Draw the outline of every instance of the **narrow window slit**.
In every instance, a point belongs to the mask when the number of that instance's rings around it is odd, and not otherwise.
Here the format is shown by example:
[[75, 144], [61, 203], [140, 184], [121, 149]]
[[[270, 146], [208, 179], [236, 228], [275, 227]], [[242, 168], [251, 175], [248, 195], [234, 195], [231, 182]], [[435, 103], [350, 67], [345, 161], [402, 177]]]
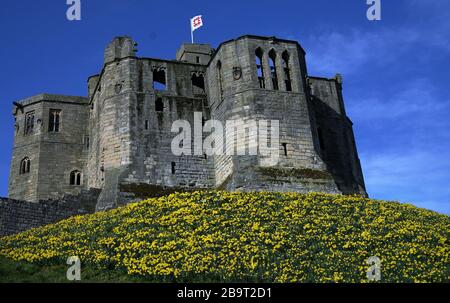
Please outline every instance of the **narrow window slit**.
[[258, 48], [255, 52], [256, 59], [257, 75], [260, 89], [261, 88], [265, 88], [264, 72], [263, 63], [263, 52], [261, 48]]
[[287, 143], [282, 143], [284, 154], [286, 157], [288, 154], [287, 147]]
[[164, 110], [164, 103], [162, 99], [163, 98], [158, 98], [155, 102], [155, 111], [158, 112], [163, 112]]
[[273, 88], [275, 90], [279, 90], [278, 79], [277, 75], [276, 58], [276, 54], [274, 50], [272, 49], [269, 53], [269, 65], [270, 69], [271, 77]]

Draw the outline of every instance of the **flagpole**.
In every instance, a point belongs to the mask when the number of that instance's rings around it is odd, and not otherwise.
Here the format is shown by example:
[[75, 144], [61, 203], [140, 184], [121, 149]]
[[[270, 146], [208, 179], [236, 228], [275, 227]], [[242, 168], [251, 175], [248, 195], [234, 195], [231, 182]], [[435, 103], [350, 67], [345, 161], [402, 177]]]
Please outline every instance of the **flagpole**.
[[190, 23], [191, 33], [191, 43], [194, 44], [193, 27], [192, 29], [192, 19], [190, 19]]

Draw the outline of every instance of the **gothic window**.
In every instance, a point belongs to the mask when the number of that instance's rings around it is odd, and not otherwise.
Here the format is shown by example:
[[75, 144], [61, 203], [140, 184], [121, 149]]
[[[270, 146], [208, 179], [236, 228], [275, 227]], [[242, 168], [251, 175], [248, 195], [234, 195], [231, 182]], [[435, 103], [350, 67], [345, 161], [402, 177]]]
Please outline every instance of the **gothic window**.
[[145, 130], [148, 130], [149, 128], [149, 120], [145, 120]]
[[279, 89], [278, 82], [276, 66], [276, 52], [272, 49], [269, 53], [269, 63], [270, 71], [273, 87], [274, 90], [278, 90]]
[[200, 57], [198, 56], [196, 56], [196, 63], [199, 64], [200, 64]]
[[164, 104], [162, 99], [160, 98], [158, 98], [155, 102], [155, 111], [158, 112], [163, 112], [164, 108]]
[[49, 126], [48, 131], [51, 132], [59, 132], [60, 130], [60, 124], [61, 110], [55, 109], [51, 109], [49, 113]]
[[216, 66], [217, 74], [217, 78], [219, 94], [220, 100], [223, 100], [223, 85], [222, 66], [221, 61], [218, 61]]
[[204, 79], [203, 75], [198, 75], [194, 73], [192, 76], [191, 81], [192, 81], [193, 91], [194, 94], [204, 94], [205, 92], [205, 88]]
[[261, 88], [265, 88], [264, 72], [263, 65], [263, 52], [261, 48], [257, 48], [255, 52], [256, 63], [257, 71], [257, 75], [260, 89]]
[[32, 134], [34, 130], [34, 126], [35, 112], [34, 111], [26, 113], [25, 118], [25, 135]]
[[171, 173], [174, 174], [176, 173], [176, 163], [175, 162], [171, 162]]
[[81, 185], [81, 181], [82, 175], [80, 171], [76, 170], [75, 170], [70, 173], [70, 185], [79, 186]]
[[165, 70], [161, 69], [157, 69], [153, 70], [153, 89], [160, 90], [166, 90], [166, 75]]
[[31, 160], [27, 157], [23, 159], [20, 164], [20, 174], [26, 174], [30, 172]]
[[285, 80], [286, 91], [292, 91], [291, 77], [289, 63], [289, 55], [287, 51], [284, 51], [282, 55], [283, 68], [284, 72]]

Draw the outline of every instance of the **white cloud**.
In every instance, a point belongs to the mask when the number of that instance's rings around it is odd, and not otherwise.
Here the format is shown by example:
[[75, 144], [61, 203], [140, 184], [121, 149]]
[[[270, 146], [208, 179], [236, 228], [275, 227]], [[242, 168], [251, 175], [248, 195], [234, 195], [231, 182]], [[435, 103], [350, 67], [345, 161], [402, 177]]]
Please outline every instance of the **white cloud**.
[[430, 122], [435, 123], [440, 121], [434, 119], [443, 111], [450, 111], [450, 99], [446, 99], [440, 96], [437, 90], [430, 81], [423, 79], [415, 79], [417, 80], [407, 82], [402, 85], [396, 85], [396, 93], [392, 94], [387, 93], [388, 89], [382, 92], [371, 91], [350, 95], [348, 101], [347, 111], [354, 121], [366, 121], [371, 123], [375, 121], [404, 119], [413, 120], [420, 120], [424, 123]]
[[323, 32], [319, 34], [315, 33], [300, 39], [296, 35], [292, 39], [302, 41], [302, 45], [308, 50], [307, 58], [310, 74], [327, 75], [333, 75], [338, 72], [346, 76], [361, 72], [368, 73], [374, 67], [396, 67], [396, 61], [406, 56], [415, 61], [425, 61], [440, 53], [444, 56], [450, 51], [450, 38], [449, 34], [450, 26], [450, 1], [446, 4], [431, 6], [432, 10], [425, 7], [425, 1], [417, 0], [417, 4], [411, 4], [411, 11], [420, 16], [414, 16], [412, 23], [405, 23], [396, 27], [383, 24], [370, 30], [354, 29], [337, 31], [331, 30]]
[[395, 62], [396, 58], [407, 52], [411, 45], [420, 41], [421, 36], [419, 32], [409, 29], [404, 29], [399, 31], [385, 30], [374, 32], [367, 32], [360, 30], [353, 30], [349, 32], [325, 32], [319, 35], [313, 35], [302, 41], [304, 45], [308, 50], [308, 57], [309, 69], [311, 74], [333, 74], [339, 72], [346, 76], [362, 70], [369, 73], [373, 65], [382, 66]]
[[450, 140], [450, 121], [447, 117], [450, 112], [450, 99], [440, 95], [438, 90], [430, 81], [419, 79], [396, 87], [398, 92], [392, 95], [386, 92], [375, 93], [369, 92], [370, 96], [359, 95], [352, 97], [359, 102], [351, 102], [348, 111], [353, 120], [366, 137], [364, 141], [365, 145], [360, 155], [366, 183], [368, 190], [372, 197], [382, 199], [397, 200], [403, 202], [410, 202], [418, 206], [450, 214], [450, 159], [448, 151]]
[[414, 150], [401, 153], [380, 153], [362, 154], [361, 157], [365, 174], [366, 185], [372, 198], [393, 200], [397, 200], [404, 203], [409, 202], [420, 207], [431, 209], [445, 213], [450, 214], [450, 205], [449, 201], [450, 197], [450, 159], [436, 151], [429, 150], [427, 151]]

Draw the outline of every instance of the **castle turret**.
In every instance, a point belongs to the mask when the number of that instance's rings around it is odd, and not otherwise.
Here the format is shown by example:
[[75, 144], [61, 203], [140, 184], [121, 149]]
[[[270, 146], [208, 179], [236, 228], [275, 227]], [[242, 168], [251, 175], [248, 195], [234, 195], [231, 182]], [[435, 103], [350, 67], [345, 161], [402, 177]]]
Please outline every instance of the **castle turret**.
[[121, 59], [127, 57], [132, 57], [136, 55], [137, 49], [136, 50], [137, 43], [133, 41], [131, 37], [126, 36], [122, 37], [118, 37], [114, 38], [112, 42], [106, 47], [104, 58], [105, 64], [112, 62], [118, 59]]
[[35, 201], [53, 198], [58, 198], [66, 194], [77, 194], [87, 187], [88, 179], [85, 173], [85, 168], [88, 149], [87, 143], [89, 139], [87, 127], [88, 121], [88, 98], [45, 94], [40, 94], [14, 103], [13, 113], [15, 121], [14, 143], [9, 182], [9, 197], [13, 199]]
[[[297, 42], [269, 37], [245, 36], [221, 44], [208, 67], [208, 94], [212, 117], [225, 123], [229, 120], [235, 120], [238, 124], [234, 131], [246, 129], [245, 143], [255, 142], [261, 143], [258, 133], [250, 128], [249, 121], [274, 121], [279, 123], [279, 141], [270, 140], [275, 152], [273, 156], [275, 166], [267, 167], [269, 161], [260, 154], [247, 156], [218, 156], [215, 161], [216, 165], [216, 183], [222, 187], [232, 190], [238, 189], [247, 190], [280, 190], [307, 191], [311, 190], [333, 192], [339, 192], [316, 148], [314, 136], [314, 126], [311, 121], [311, 114], [305, 89], [306, 70], [305, 53]], [[227, 144], [227, 153], [236, 154], [236, 151], [230, 150]], [[227, 140], [231, 139], [227, 132]], [[245, 142], [238, 141], [241, 146]]]
[[197, 64], [201, 64], [205, 65], [208, 64], [211, 58], [213, 51], [212, 47], [207, 44], [188, 44], [184, 43], [176, 53], [176, 58], [178, 61], [182, 61]]
[[132, 71], [136, 65], [135, 48], [137, 44], [129, 37], [117, 37], [106, 47], [104, 56], [105, 60], [102, 74], [99, 79], [91, 78], [89, 82], [90, 86], [95, 84], [98, 90], [92, 93], [90, 120], [91, 140], [91, 151], [89, 155], [88, 168], [90, 178], [89, 187], [104, 188], [100, 196], [101, 203], [111, 203], [115, 201], [117, 192], [115, 185], [120, 174], [130, 162], [131, 106], [135, 106], [136, 94], [136, 82]]

